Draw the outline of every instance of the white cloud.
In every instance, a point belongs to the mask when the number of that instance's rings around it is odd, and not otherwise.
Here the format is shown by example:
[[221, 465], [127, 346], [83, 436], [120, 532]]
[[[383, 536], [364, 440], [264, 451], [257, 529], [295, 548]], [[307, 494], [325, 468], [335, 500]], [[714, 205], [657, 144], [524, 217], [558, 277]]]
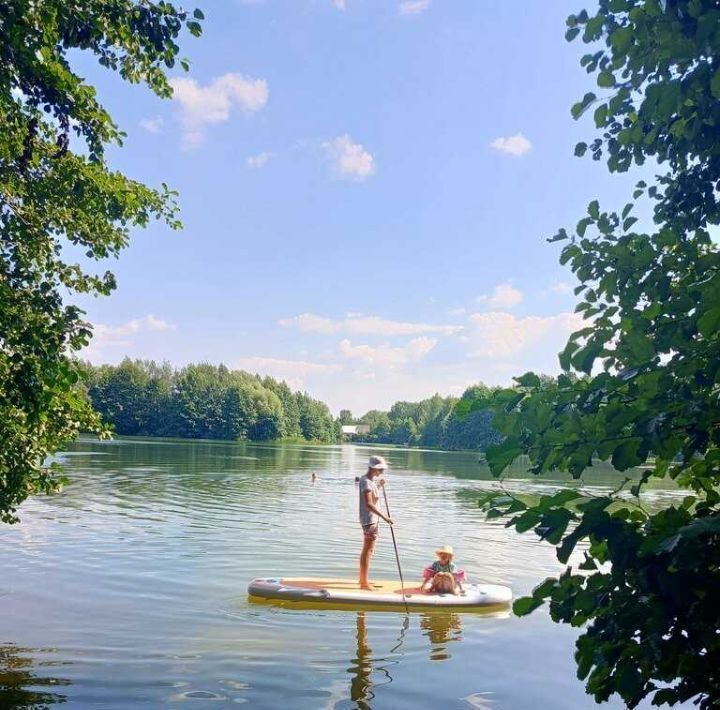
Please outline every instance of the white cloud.
[[377, 316], [350, 315], [342, 320], [335, 320], [309, 313], [305, 313], [294, 317], [279, 320], [279, 324], [286, 327], [294, 327], [303, 332], [312, 332], [325, 334], [342, 333], [357, 335], [374, 335], [386, 337], [392, 336], [432, 334], [451, 335], [461, 331], [464, 326], [405, 322], [387, 320]]
[[250, 156], [246, 160], [246, 166], [250, 169], [258, 169], [264, 167], [271, 158], [271, 154], [267, 152], [262, 152], [256, 155]]
[[469, 344], [470, 348], [469, 357], [505, 360], [512, 359], [524, 352], [531, 346], [542, 346], [544, 352], [550, 346], [556, 354], [564, 345], [570, 333], [583, 327], [583, 320], [581, 315], [569, 312], [548, 316], [531, 316], [520, 318], [506, 312], [475, 313], [469, 318], [472, 324]]
[[516, 156], [521, 156], [530, 151], [532, 147], [531, 142], [520, 132], [513, 136], [505, 137], [498, 137], [490, 144], [492, 148], [502, 152]]
[[522, 292], [514, 287], [509, 283], [504, 283], [496, 286], [491, 295], [485, 295], [478, 297], [477, 301], [493, 309], [504, 309], [511, 308], [517, 305], [522, 301], [524, 297]]
[[431, 0], [403, 0], [399, 6], [399, 11], [401, 15], [412, 15], [421, 13], [428, 9], [431, 4]]
[[[459, 395], [467, 385], [480, 382], [490, 385], [510, 385], [513, 377], [529, 370], [553, 374], [559, 371], [557, 355], [564, 345], [569, 334], [585, 325], [581, 316], [570, 312], [552, 313], [548, 315], [520, 317], [507, 311], [496, 310], [468, 315], [461, 331], [449, 338], [443, 338], [440, 333], [418, 332], [417, 328], [436, 327], [421, 323], [401, 323], [364, 315], [355, 315], [336, 320], [308, 314], [286, 320], [286, 325], [307, 333], [342, 334], [331, 348], [324, 343], [319, 350], [297, 359], [250, 357], [237, 361], [234, 366], [280, 378], [296, 389], [303, 389], [328, 404], [334, 412], [347, 407], [359, 414], [372, 408], [387, 408], [396, 400], [416, 401], [436, 393]], [[298, 332], [295, 344], [304, 348], [303, 335]], [[407, 335], [398, 342], [392, 336]], [[385, 337], [370, 339], [368, 333]]]
[[347, 359], [357, 359], [374, 366], [394, 366], [421, 359], [436, 347], [438, 340], [424, 336], [412, 339], [405, 346], [391, 346], [387, 344], [372, 346], [366, 344], [354, 345], [347, 339], [342, 340], [339, 345], [340, 354]]
[[[334, 412], [347, 407], [359, 414], [373, 408], [387, 408], [396, 400], [416, 401], [436, 393], [458, 395], [470, 384], [481, 382], [491, 385], [510, 385], [513, 377], [529, 370], [555, 375], [559, 370], [557, 354], [565, 345], [568, 335], [585, 324], [580, 315], [566, 312], [521, 317], [506, 310], [497, 309], [467, 314], [462, 326], [437, 326], [425, 323], [406, 323], [386, 320], [366, 314], [354, 314], [335, 319], [309, 314], [286, 319], [282, 324], [298, 330], [293, 346], [307, 347], [304, 334], [340, 335], [334, 344], [322, 343], [320, 349], [300, 360], [264, 358], [245, 359], [237, 365], [253, 371], [260, 371], [280, 377], [293, 387], [305, 389], [313, 396], [327, 402]], [[450, 328], [450, 331], [424, 331], [423, 328]]]
[[114, 348], [126, 348], [134, 344], [137, 336], [146, 335], [153, 332], [173, 330], [175, 326], [164, 320], [149, 314], [141, 318], [134, 319], [120, 325], [93, 324], [93, 337], [88, 347], [83, 350], [81, 356], [95, 362], [103, 361], [108, 351]]
[[375, 173], [376, 169], [374, 156], [358, 143], [354, 143], [349, 135], [345, 134], [323, 143], [323, 148], [336, 173], [341, 177], [356, 181], [363, 181]]
[[235, 364], [238, 368], [252, 372], [256, 372], [282, 378], [296, 378], [314, 374], [321, 374], [337, 372], [342, 368], [337, 364], [313, 362], [301, 360], [295, 360], [256, 356], [240, 358]]
[[205, 137], [205, 130], [208, 125], [216, 124], [228, 121], [234, 108], [247, 114], [256, 113], [266, 105], [269, 93], [267, 82], [263, 79], [255, 79], [238, 74], [229, 73], [212, 80], [210, 84], [201, 87], [194, 79], [183, 77], [171, 79], [170, 83], [174, 91], [173, 99], [180, 104], [180, 119], [183, 126], [183, 147], [188, 148], [196, 147], [202, 143]]
[[131, 320], [124, 324], [116, 326], [111, 326], [103, 324], [97, 324], [93, 326], [94, 334], [93, 341], [98, 343], [109, 344], [121, 344], [126, 342], [129, 337], [134, 335], [143, 331], [160, 331], [174, 329], [173, 325], [162, 319], [156, 318], [152, 313], [142, 318]]
[[566, 295], [572, 294], [574, 289], [573, 285], [566, 282], [556, 281], [550, 286], [550, 290], [555, 293]]
[[337, 9], [341, 10], [345, 10], [346, 8], [346, 0], [333, 0], [333, 4]]
[[139, 122], [140, 126], [150, 133], [156, 134], [160, 132], [164, 121], [161, 116], [155, 116], [157, 117], [143, 119]]

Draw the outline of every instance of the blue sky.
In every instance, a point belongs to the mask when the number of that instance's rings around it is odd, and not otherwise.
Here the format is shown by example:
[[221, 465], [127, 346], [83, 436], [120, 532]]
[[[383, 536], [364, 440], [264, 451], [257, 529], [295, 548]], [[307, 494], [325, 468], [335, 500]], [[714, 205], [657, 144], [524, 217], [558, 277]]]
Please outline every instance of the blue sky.
[[556, 354], [577, 324], [572, 275], [558, 265], [559, 248], [544, 241], [560, 227], [574, 224], [595, 196], [609, 209], [623, 206], [638, 175], [610, 176], [603, 164], [572, 156], [575, 142], [595, 136], [591, 118], [573, 122], [568, 109], [594, 82], [577, 63], [583, 47], [564, 42], [564, 17], [580, 8], [576, 1], [381, 0], [210, 0], [198, 3], [206, 15], [203, 37], [181, 43], [192, 64], [190, 74], [174, 73], [175, 97], [163, 102], [143, 87], [125, 85], [84, 58], [79, 65], [128, 137], [123, 148], [111, 151], [111, 165], [151, 185], [164, 181], [179, 190], [184, 231], [175, 233], [159, 224], [137, 234], [114, 268], [120, 287], [110, 298], [82, 300], [97, 336], [85, 355], [94, 362], [117, 362], [125, 355], [184, 363], [206, 361], [277, 376], [327, 402], [334, 411], [347, 406], [355, 413], [433, 394], [457, 394], [474, 381], [502, 385], [528, 369], [556, 373]]

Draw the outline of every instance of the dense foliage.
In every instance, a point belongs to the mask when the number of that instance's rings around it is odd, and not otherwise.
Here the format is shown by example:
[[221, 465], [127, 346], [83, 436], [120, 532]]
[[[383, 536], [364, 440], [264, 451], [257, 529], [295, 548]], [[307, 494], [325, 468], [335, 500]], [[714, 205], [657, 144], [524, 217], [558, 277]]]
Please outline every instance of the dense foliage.
[[491, 391], [481, 384], [466, 389], [461, 398], [436, 396], [417, 402], [396, 402], [388, 412], [370, 410], [359, 421], [370, 426], [370, 433], [362, 437], [363, 441], [438, 448], [450, 450], [472, 449], [483, 450], [488, 446], [501, 440], [491, 423], [491, 412], [473, 407], [473, 403], [487, 397]]
[[[597, 15], [582, 12], [568, 19], [568, 40], [579, 36], [596, 47], [581, 62], [595, 76], [602, 95], [588, 94], [572, 109], [576, 118], [592, 105], [600, 137], [575, 149], [579, 156], [589, 149], [595, 159], [606, 158], [610, 171], [623, 171], [652, 158], [662, 171], [653, 184], [639, 183], [633, 196], [654, 208], [645, 230], [638, 230], [632, 201], [618, 213], [603, 211], [595, 200], [570, 236], [564, 229], [553, 240], [566, 242], [561, 255], [577, 276], [587, 327], [574, 334], [559, 359], [565, 373], [551, 385], [530, 373], [518, 378], [516, 388], [498, 393], [493, 403], [498, 413], [494, 422], [506, 438], [486, 456], [496, 475], [520, 454], [527, 454], [537, 475], [560, 468], [579, 478], [597, 456], [622, 470], [645, 463], [645, 475], [628, 490], [590, 496], [580, 488], [534, 499], [498, 492], [481, 501], [493, 516], [512, 515], [508, 523], [521, 532], [530, 530], [557, 547], [558, 560], [568, 564], [575, 549], [585, 561], [546, 581], [514, 605], [517, 613], [525, 615], [548, 599], [553, 620], [584, 627], [576, 652], [578, 675], [598, 702], [618, 693], [631, 708], [649, 694], [657, 705], [695, 699], [703, 709], [720, 704], [720, 405], [720, 253], [708, 230], [720, 220], [720, 3], [711, 0], [600, 0]], [[639, 495], [648, 478], [669, 475], [689, 492], [683, 500], [661, 509], [648, 510]]]
[[93, 407], [114, 431], [122, 435], [168, 436], [208, 439], [235, 440], [261, 440], [292, 439], [330, 442], [336, 439], [335, 423], [326, 405], [301, 392], [292, 392], [286, 384], [268, 377], [263, 379], [243, 371], [232, 371], [225, 367], [205, 364], [191, 365], [176, 371], [168, 364], [125, 359], [119, 366], [83, 366], [83, 381]]
[[156, 191], [109, 169], [105, 159], [105, 146], [122, 142], [122, 133], [98, 101], [94, 88], [73, 70], [71, 62], [80, 51], [97, 56], [99, 63], [132, 83], [144, 82], [162, 98], [172, 93], [163, 70], [174, 65], [179, 51], [176, 40], [184, 28], [199, 35], [201, 12], [190, 15], [167, 2], [123, 0], [88, 0], [80, 3], [63, 0], [0, 0], [0, 520], [14, 523], [17, 506], [31, 493], [53, 490], [58, 482], [52, 469], [43, 466], [47, 457], [82, 427], [98, 430], [100, 424], [74, 386], [79, 374], [69, 355], [85, 346], [92, 332], [79, 309], [63, 302], [63, 295], [75, 293], [108, 294], [115, 286], [112, 273], [90, 274], [81, 264], [68, 261], [68, 254], [81, 254], [84, 262], [114, 257], [128, 244], [129, 230], [158, 218], [177, 227], [173, 197], [166, 187]]

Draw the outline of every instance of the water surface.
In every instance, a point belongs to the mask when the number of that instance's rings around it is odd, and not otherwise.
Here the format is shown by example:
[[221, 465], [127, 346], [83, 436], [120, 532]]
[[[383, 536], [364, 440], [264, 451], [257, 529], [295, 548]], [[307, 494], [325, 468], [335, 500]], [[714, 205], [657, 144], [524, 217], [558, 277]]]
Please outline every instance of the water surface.
[[[78, 708], [220, 708], [241, 704], [261, 708], [578, 708], [595, 706], [575, 677], [573, 654], [575, 630], [553, 624], [543, 609], [524, 619], [473, 613], [423, 613], [302, 610], [248, 602], [244, 589], [251, 577], [278, 575], [354, 576], [360, 544], [354, 476], [362, 474], [370, 448], [355, 446], [260, 445], [128, 438], [103, 443], [87, 439], [74, 443], [61, 456], [71, 481], [61, 495], [33, 499], [21, 508], [21, 525], [0, 528], [0, 708], [39, 708], [62, 702]], [[519, 596], [559, 568], [552, 548], [483, 518], [477, 507], [478, 493], [495, 484], [473, 454], [376, 448], [392, 462], [388, 490], [405, 577], [417, 580], [438, 544], [451, 544], [471, 580], [510, 585]], [[396, 567], [387, 527], [379, 540], [371, 576], [394, 579]], [[612, 487], [623, 477], [605, 466], [586, 474], [584, 484], [600, 489]], [[559, 482], [529, 480], [519, 463], [508, 485], [521, 489], [545, 489]], [[652, 494], [658, 501], [678, 494], [662, 484]]]

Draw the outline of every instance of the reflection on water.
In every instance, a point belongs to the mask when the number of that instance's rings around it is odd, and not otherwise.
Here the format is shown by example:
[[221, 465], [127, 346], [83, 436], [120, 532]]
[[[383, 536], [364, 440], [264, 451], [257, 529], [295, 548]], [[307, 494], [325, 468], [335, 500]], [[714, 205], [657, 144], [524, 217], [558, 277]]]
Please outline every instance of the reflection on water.
[[[370, 612], [360, 611], [355, 615], [356, 625], [356, 652], [347, 671], [351, 677], [350, 681], [349, 696], [359, 710], [370, 710], [376, 695], [376, 687], [393, 682], [392, 666], [402, 664], [402, 648], [410, 627], [410, 615], [405, 616], [395, 646], [385, 655], [374, 655], [369, 640], [367, 617]], [[448, 611], [432, 611], [413, 615], [416, 627], [418, 619], [420, 632], [429, 642], [429, 658], [433, 661], [447, 661], [452, 658], [447, 645], [462, 640], [462, 614]], [[342, 701], [333, 706], [338, 710], [346, 705]], [[483, 695], [475, 693], [473, 699]], [[473, 701], [467, 700], [472, 705]]]
[[420, 627], [430, 641], [431, 645], [430, 660], [447, 660], [451, 657], [448, 648], [449, 643], [462, 640], [462, 624], [460, 615], [456, 613], [443, 611], [420, 614]]
[[[401, 651], [409, 625], [410, 619], [409, 614], [405, 616], [395, 646], [384, 656], [374, 656], [368, 641], [367, 612], [361, 611], [356, 613], [356, 653], [347, 672], [351, 675], [350, 688], [350, 699], [356, 703], [355, 707], [361, 710], [368, 710], [372, 708], [371, 701], [377, 696], [373, 687], [393, 683], [393, 678], [391, 674], [392, 665], [399, 664], [402, 657]], [[334, 705], [339, 709], [342, 703]]]
[[[71, 482], [62, 495], [34, 498], [21, 508], [22, 524], [0, 528], [0, 590], [0, 641], [17, 643], [0, 649], [0, 708], [39, 708], [65, 701], [79, 710], [156, 708], [181, 704], [185, 707], [291, 707], [295, 710], [348, 707], [405, 709], [491, 707], [514, 709], [535, 706], [566, 710], [590, 706], [575, 673], [573, 646], [578, 630], [555, 626], [542, 610], [522, 621], [501, 613], [364, 611], [248, 603], [247, 582], [259, 576], [355, 577], [361, 542], [354, 477], [362, 472], [370, 449], [357, 446], [264, 445], [140, 439], [98, 442], [85, 439], [62, 455]], [[478, 495], [495, 483], [473, 454], [381, 448], [394, 465], [387, 479], [407, 586], [418, 584], [437, 546], [451, 543], [471, 582], [507, 584], [519, 596], [559, 568], [553, 548], [487, 519], [477, 510]], [[397, 571], [389, 530], [382, 528], [372, 570], [377, 579], [396, 579]], [[513, 471], [512, 486], [529, 491], [556, 484]], [[597, 467], [591, 485], [614, 487], [623, 476]], [[657, 493], [676, 496], [670, 485]]]
[[371, 707], [369, 703], [375, 696], [372, 679], [373, 665], [372, 650], [368, 643], [367, 633], [366, 616], [365, 612], [358, 612], [356, 618], [356, 629], [357, 652], [348, 671], [352, 676], [350, 687], [350, 696], [360, 710], [365, 710]]
[[37, 650], [19, 647], [12, 644], [0, 645], [0, 708], [11, 708], [15, 710], [40, 710], [54, 704], [67, 702], [66, 695], [45, 689], [69, 685], [70, 681], [65, 679], [52, 677], [36, 671], [36, 666], [53, 666], [53, 661], [36, 662], [35, 655], [52, 653], [54, 649]]

